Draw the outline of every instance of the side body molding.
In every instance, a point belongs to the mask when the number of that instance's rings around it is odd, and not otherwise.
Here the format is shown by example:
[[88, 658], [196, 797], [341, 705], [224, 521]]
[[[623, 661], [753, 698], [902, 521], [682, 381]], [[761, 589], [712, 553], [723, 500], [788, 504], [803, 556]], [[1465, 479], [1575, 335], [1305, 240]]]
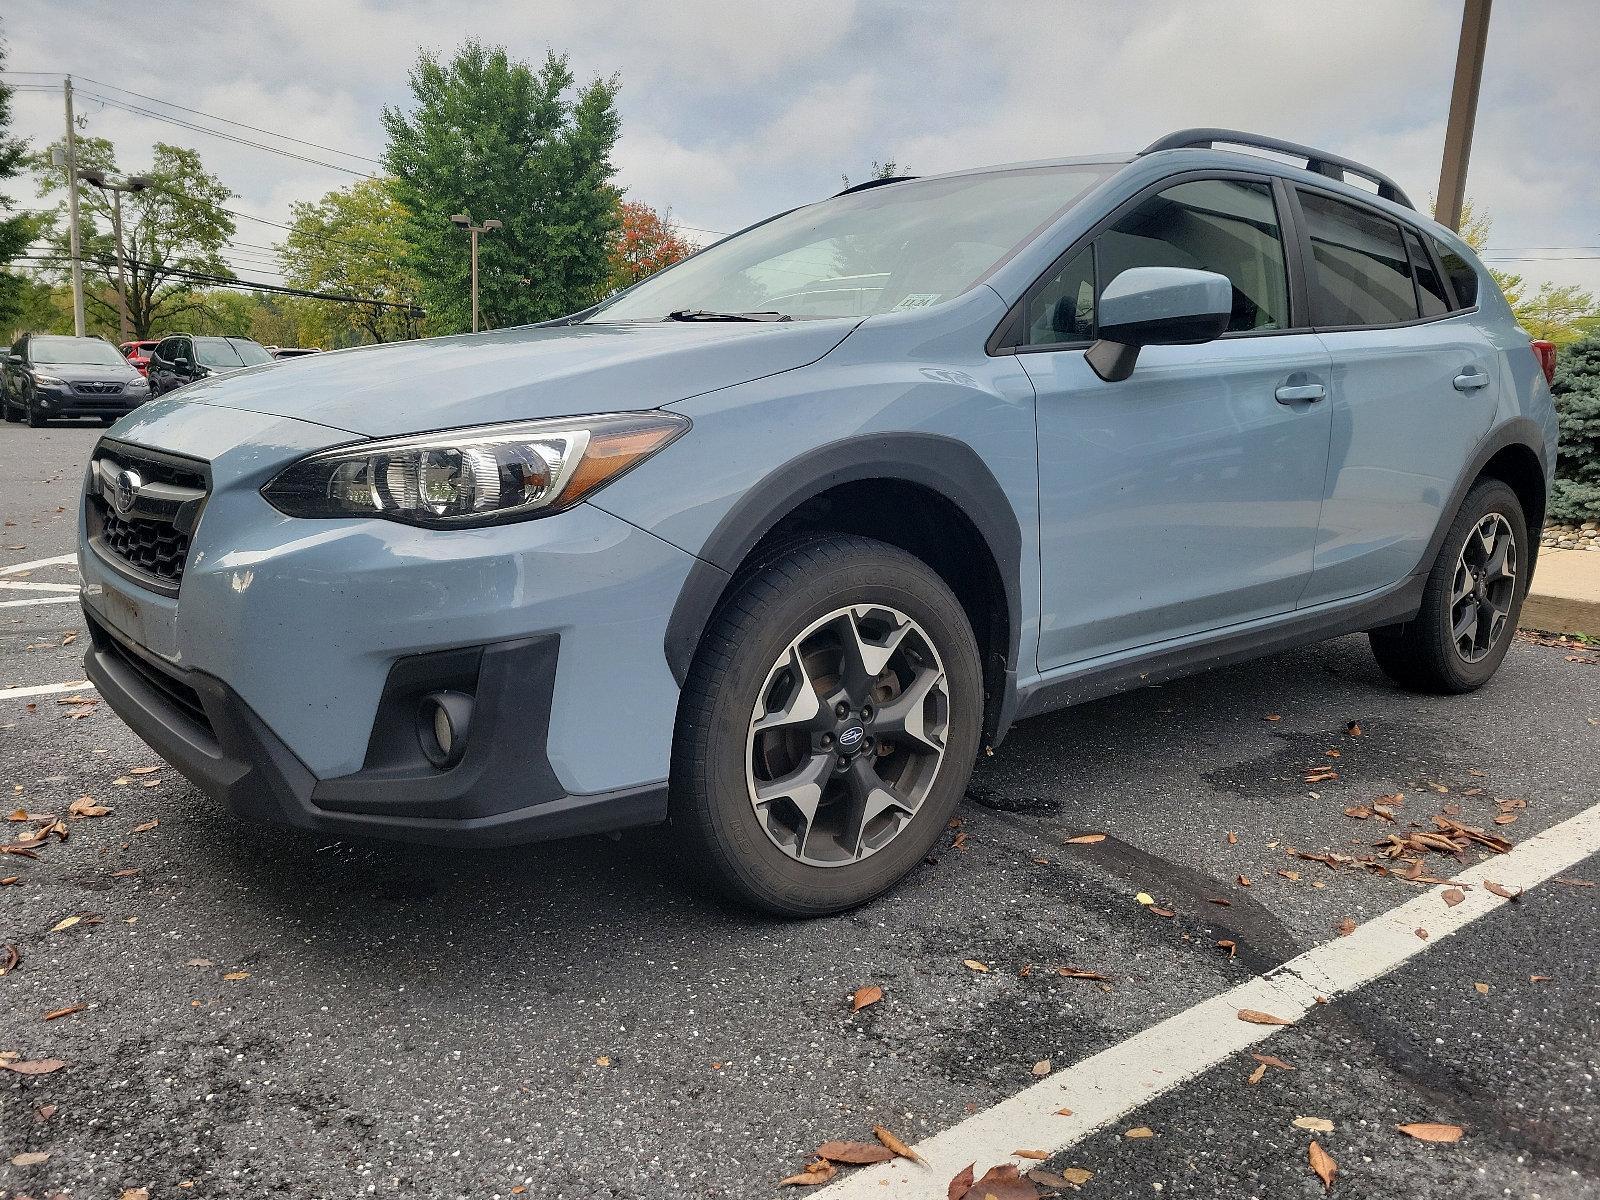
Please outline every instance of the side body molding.
[[1002, 487], [977, 453], [961, 441], [938, 434], [901, 432], [851, 437], [816, 447], [774, 471], [736, 503], [710, 532], [673, 609], [665, 641], [665, 653], [674, 677], [682, 685], [702, 634], [731, 578], [752, 549], [785, 517], [808, 500], [840, 484], [872, 479], [896, 480], [923, 486], [943, 496], [968, 517], [994, 558], [1005, 594], [1010, 640], [1006, 655], [1007, 695], [1001, 700], [1005, 714], [1011, 711], [1021, 622], [1020, 567], [1023, 540], [1016, 514]]

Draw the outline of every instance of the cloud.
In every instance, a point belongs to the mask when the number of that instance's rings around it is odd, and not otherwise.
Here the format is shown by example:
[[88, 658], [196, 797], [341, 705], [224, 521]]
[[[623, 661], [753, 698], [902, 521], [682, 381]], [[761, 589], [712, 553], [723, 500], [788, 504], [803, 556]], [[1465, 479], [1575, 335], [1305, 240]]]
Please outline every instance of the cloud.
[[[579, 78], [619, 75], [624, 132], [615, 157], [629, 193], [700, 227], [725, 231], [837, 189], [840, 173], [861, 176], [875, 158], [921, 173], [1020, 159], [1136, 149], [1164, 131], [1191, 125], [1229, 124], [1336, 149], [1385, 169], [1422, 204], [1434, 189], [1460, 17], [1459, 0], [1322, 0], [1314, 5], [1261, 0], [1229, 4], [1149, 3], [1133, 8], [1066, 2], [1000, 11], [991, 3], [894, 4], [831, 0], [794, 4], [689, 0], [654, 5], [622, 0], [507, 5], [501, 0], [463, 0], [446, 8], [416, 0], [283, 0], [246, 9], [180, 0], [162, 7], [161, 22], [186, 31], [181, 71], [158, 70], [127, 45], [125, 11], [107, 0], [63, 8], [49, 0], [11, 4], [5, 26], [15, 69], [71, 71], [361, 154], [379, 153], [381, 106], [406, 103], [406, 77], [420, 47], [446, 53], [472, 35], [536, 62], [551, 48], [567, 53]], [[1600, 7], [1587, 0], [1550, 0], [1534, 9], [1494, 15], [1468, 192], [1495, 217], [1493, 243], [1505, 247], [1600, 244], [1600, 91], [1592, 87], [1592, 49], [1600, 39]], [[89, 117], [135, 163], [157, 136], [193, 145], [240, 195], [239, 208], [282, 221], [289, 203], [349, 182], [351, 177], [111, 110]], [[18, 97], [19, 130], [41, 141], [59, 136], [59, 98], [27, 93]], [[1512, 264], [1531, 278], [1575, 279], [1600, 292], [1600, 260]], [[272, 241], [268, 226], [239, 236]]]

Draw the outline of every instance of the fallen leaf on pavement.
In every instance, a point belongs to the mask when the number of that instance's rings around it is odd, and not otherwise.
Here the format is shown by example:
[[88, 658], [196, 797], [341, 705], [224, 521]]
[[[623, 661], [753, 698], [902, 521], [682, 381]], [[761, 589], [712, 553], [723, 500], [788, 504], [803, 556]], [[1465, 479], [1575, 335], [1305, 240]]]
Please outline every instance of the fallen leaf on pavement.
[[1425, 928], [1419, 927], [1414, 930], [1415, 936], [1424, 941], [1428, 940], [1430, 934]]
[[1251, 1086], [1259, 1084], [1266, 1075], [1267, 1069], [1266, 1064], [1258, 1064], [1247, 1079], [1247, 1084]]
[[1227, 951], [1229, 959], [1232, 960], [1237, 957], [1237, 946], [1235, 941], [1231, 939], [1219, 939], [1216, 944], [1219, 948]]
[[49, 1121], [55, 1114], [58, 1110], [58, 1105], [52, 1103], [39, 1106], [35, 1111], [35, 1118], [40, 1124]]
[[1236, 832], [1229, 831], [1226, 836], [1227, 845], [1236, 845], [1238, 841]]
[[140, 874], [140, 868], [125, 868], [111, 873], [111, 878], [128, 878]]
[[1302, 877], [1300, 873], [1291, 870], [1283, 869], [1279, 869], [1275, 872], [1280, 876], [1286, 878], [1292, 881], [1300, 881]]
[[101, 817], [113, 811], [108, 807], [97, 803], [93, 797], [85, 795], [72, 802], [68, 809], [68, 815], [75, 817]]
[[1107, 836], [1103, 833], [1086, 833], [1067, 838], [1064, 844], [1095, 844], [1104, 841]]
[[837, 1173], [837, 1168], [822, 1158], [809, 1164], [799, 1173], [779, 1181], [779, 1187], [814, 1186], [829, 1182]]
[[1036, 1061], [1032, 1068], [1032, 1074], [1036, 1077], [1043, 1077], [1049, 1075], [1052, 1069], [1052, 1063], [1050, 1059]]
[[1359, 737], [1363, 736], [1363, 731], [1361, 725], [1355, 721], [1347, 722], [1346, 731], [1347, 735], [1353, 737]]
[[1334, 1131], [1333, 1121], [1324, 1118], [1309, 1116], [1298, 1116], [1292, 1121], [1292, 1125], [1297, 1128], [1314, 1132], [1326, 1133]]
[[1274, 714], [1267, 714], [1263, 719], [1269, 722], [1277, 722], [1282, 719], [1280, 714], [1272, 713]]
[[18, 1074], [34, 1076], [48, 1074], [63, 1068], [67, 1065], [64, 1061], [57, 1059], [44, 1059], [29, 1061], [20, 1060], [0, 1061], [0, 1067]]
[[129, 774], [136, 775], [145, 775], [157, 772], [162, 768], [158, 765], [153, 766], [142, 766], [129, 769]]
[[1488, 994], [1491, 989], [1487, 983], [1481, 982], [1475, 982], [1473, 986], [1476, 991], [1480, 994]]
[[1463, 902], [1465, 898], [1465, 894], [1462, 890], [1455, 888], [1445, 889], [1441, 894], [1441, 898], [1446, 905], [1453, 908]]
[[133, 827], [132, 832], [137, 833], [146, 832], [155, 828], [159, 825], [159, 819], [153, 819]]
[[1150, 1128], [1146, 1126], [1141, 1126], [1126, 1131], [1124, 1137], [1130, 1139], [1141, 1139], [1150, 1138], [1155, 1136], [1154, 1131]]
[[825, 1142], [816, 1151], [817, 1157], [834, 1162], [856, 1165], [872, 1164], [887, 1161], [894, 1157], [894, 1152], [884, 1146], [870, 1143], [834, 1140]]
[[949, 1183], [947, 1190], [947, 1200], [963, 1200], [971, 1189], [974, 1181], [974, 1174], [975, 1162], [964, 1168], [953, 1177]]
[[1139, 892], [1135, 898], [1137, 903], [1143, 906], [1149, 906], [1155, 903], [1153, 896], [1145, 892]]
[[13, 876], [0, 877], [0, 886], [8, 886], [17, 884], [20, 880], [20, 876], [12, 875]]
[[50, 932], [54, 933], [66, 930], [77, 924], [83, 919], [81, 914], [67, 917], [60, 921], [51, 928]]
[[[1069, 1167], [1063, 1169], [1056, 1177], [1068, 1186], [1079, 1188], [1093, 1179], [1094, 1173], [1086, 1168], [1078, 1167]], [[1048, 1181], [1043, 1177], [1052, 1173], [1037, 1171], [1029, 1171], [1029, 1178], [1050, 1187], [1057, 1187], [1061, 1186], [1053, 1180]]]
[[893, 1133], [881, 1125], [873, 1126], [873, 1132], [880, 1142], [896, 1155], [925, 1166], [926, 1162], [919, 1154], [904, 1143]]
[[148, 1189], [143, 1187], [125, 1189], [121, 1194], [119, 1200], [150, 1200], [150, 1194]]
[[1336, 925], [1336, 930], [1339, 936], [1348, 936], [1356, 931], [1357, 925], [1353, 918], [1345, 917]]
[[1523, 889], [1519, 888], [1512, 890], [1499, 883], [1485, 879], [1484, 884], [1485, 889], [1497, 896], [1510, 901], [1515, 901], [1519, 899]]
[[85, 1003], [80, 1002], [53, 1010], [44, 1014], [42, 1020], [48, 1022], [83, 1011], [86, 1007]]
[[1545, 975], [1535, 974], [1529, 976], [1530, 982], [1548, 982], [1553, 980], [1553, 976]]
[[1401, 1124], [1396, 1127], [1399, 1131], [1417, 1140], [1433, 1143], [1452, 1144], [1459, 1141], [1465, 1132], [1461, 1127], [1453, 1124], [1425, 1122]]
[[990, 969], [987, 965], [977, 960], [968, 959], [963, 961], [964, 965], [972, 971], [980, 973], [987, 973]]
[[1291, 1071], [1295, 1069], [1292, 1065], [1278, 1057], [1272, 1055], [1252, 1052], [1251, 1057], [1260, 1063], [1277, 1069]]
[[1249, 1009], [1240, 1009], [1237, 1014], [1239, 1020], [1259, 1025], [1288, 1026], [1292, 1025], [1293, 1021], [1257, 1010]]
[[[1071, 1117], [1074, 1111], [1069, 1108], [1062, 1108], [1055, 1111], [1055, 1115], [1066, 1116]], [[1543, 977], [1534, 977], [1538, 979]]]
[[[224, 981], [240, 981], [249, 978], [251, 973], [246, 971], [235, 971], [226, 973], [222, 977]], [[599, 1066], [609, 1065], [609, 1058], [596, 1059]]]
[[1111, 982], [1110, 977], [1097, 972], [1069, 966], [1056, 968], [1056, 973], [1063, 977], [1081, 979], [1103, 982]]
[[1164, 918], [1172, 918], [1176, 915], [1173, 910], [1157, 906], [1151, 905], [1147, 910], [1152, 914]]
[[1037, 1161], [1042, 1161], [1048, 1158], [1048, 1152], [1038, 1149], [1016, 1149], [1011, 1152], [1012, 1156]]
[[874, 985], [868, 985], [857, 989], [852, 996], [851, 1003], [852, 1011], [858, 1011], [881, 1000], [883, 996], [881, 987]]
[[1594, 881], [1569, 877], [1562, 877], [1558, 876], [1553, 878], [1552, 882], [1560, 885], [1586, 888], [1597, 886]]
[[1226, 907], [1231, 907], [1232, 901], [1228, 899], [1219, 897], [1207, 897], [1208, 902], [1215, 905]]
[[41, 1165], [49, 1159], [50, 1151], [30, 1151], [17, 1154], [10, 1159], [11, 1164], [18, 1167], [27, 1167]]
[[1324, 1185], [1325, 1194], [1329, 1193], [1338, 1169], [1334, 1159], [1315, 1141], [1311, 1141], [1308, 1153], [1310, 1167]]

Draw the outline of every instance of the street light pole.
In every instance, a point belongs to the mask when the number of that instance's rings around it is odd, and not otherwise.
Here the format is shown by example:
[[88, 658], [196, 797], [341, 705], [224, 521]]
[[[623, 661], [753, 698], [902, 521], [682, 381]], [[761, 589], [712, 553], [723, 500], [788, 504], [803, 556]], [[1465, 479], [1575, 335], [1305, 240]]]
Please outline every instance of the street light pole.
[[503, 227], [501, 221], [494, 219], [485, 220], [481, 225], [474, 225], [469, 214], [464, 212], [453, 215], [449, 218], [452, 223], [466, 229], [470, 235], [471, 257], [471, 290], [472, 332], [476, 333], [479, 329], [478, 245], [478, 237], [480, 233], [498, 230]]
[[111, 194], [112, 199], [119, 307], [119, 325], [121, 341], [129, 341], [132, 336], [132, 325], [125, 270], [127, 260], [124, 248], [120, 198], [123, 193], [137, 193], [150, 186], [151, 181], [146, 177], [136, 176], [128, 177], [121, 181], [114, 181], [101, 171], [88, 171], [82, 176], [86, 181]]
[[80, 250], [79, 202], [72, 79], [68, 76], [63, 79], [66, 126], [64, 151], [69, 213], [69, 243], [75, 336], [82, 337], [85, 333], [83, 286]]
[[1457, 61], [1451, 96], [1434, 219], [1453, 230], [1459, 230], [1465, 195], [1465, 182], [1481, 82], [1492, 0], [1465, 0]]

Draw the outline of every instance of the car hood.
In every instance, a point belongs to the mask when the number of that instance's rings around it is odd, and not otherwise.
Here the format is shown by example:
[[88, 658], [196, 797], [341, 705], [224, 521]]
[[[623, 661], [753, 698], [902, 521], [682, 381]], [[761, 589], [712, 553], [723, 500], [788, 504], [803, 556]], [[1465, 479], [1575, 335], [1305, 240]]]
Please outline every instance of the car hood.
[[38, 364], [33, 367], [35, 373], [61, 378], [69, 382], [113, 382], [126, 383], [140, 377], [131, 365], [113, 364]]
[[489, 423], [655, 407], [809, 364], [837, 346], [857, 323], [854, 318], [796, 322], [658, 322], [529, 327], [311, 355], [248, 369], [225, 378], [200, 380], [182, 389], [187, 399], [204, 404], [308, 421], [366, 436], [389, 436]]

